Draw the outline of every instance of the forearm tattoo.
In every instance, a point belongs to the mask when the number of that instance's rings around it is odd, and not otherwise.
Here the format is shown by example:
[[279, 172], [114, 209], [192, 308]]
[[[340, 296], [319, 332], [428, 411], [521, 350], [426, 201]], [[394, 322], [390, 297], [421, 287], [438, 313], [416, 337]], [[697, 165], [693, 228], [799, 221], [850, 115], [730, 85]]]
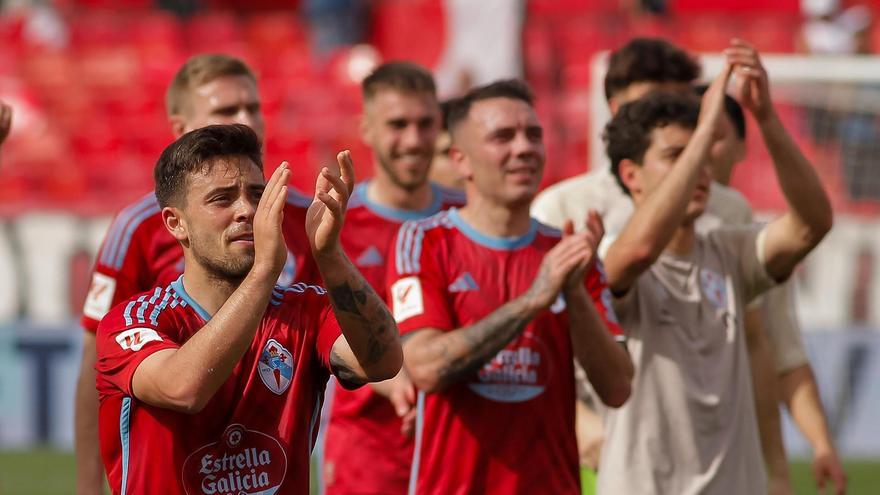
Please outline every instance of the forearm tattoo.
[[[445, 386], [456, 382], [473, 373], [492, 359], [510, 342], [518, 335], [532, 319], [519, 313], [512, 304], [508, 303], [478, 322], [470, 326], [451, 333], [438, 340], [439, 351], [445, 362], [440, 371], [439, 382]], [[457, 352], [453, 356], [452, 348], [456, 348]]]
[[350, 330], [346, 334], [346, 338], [362, 366], [370, 366], [379, 362], [385, 355], [391, 346], [396, 344], [397, 333], [393, 330], [395, 326], [393, 319], [385, 304], [368, 284], [362, 280], [350, 280], [329, 289], [331, 303], [343, 328]]

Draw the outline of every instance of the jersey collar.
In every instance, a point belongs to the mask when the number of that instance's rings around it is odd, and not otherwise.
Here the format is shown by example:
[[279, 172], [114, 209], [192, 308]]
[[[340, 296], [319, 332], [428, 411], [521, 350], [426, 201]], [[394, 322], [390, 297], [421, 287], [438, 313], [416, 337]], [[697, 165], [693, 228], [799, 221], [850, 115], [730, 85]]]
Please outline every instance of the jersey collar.
[[206, 322], [210, 321], [211, 317], [186, 291], [183, 285], [183, 274], [178, 279], [171, 283], [172, 288], [187, 304], [191, 306], [202, 319]]
[[495, 250], [513, 250], [521, 248], [531, 244], [535, 238], [537, 233], [538, 223], [535, 219], [531, 219], [529, 229], [527, 233], [521, 236], [513, 237], [496, 237], [487, 235], [478, 231], [470, 225], [466, 223], [459, 213], [458, 208], [450, 208], [448, 211], [448, 218], [457, 229], [468, 238], [476, 243]]
[[442, 207], [442, 193], [436, 184], [430, 183], [432, 198], [430, 205], [426, 208], [421, 210], [408, 210], [393, 208], [379, 204], [369, 199], [368, 194], [368, 188], [370, 181], [365, 181], [356, 185], [352, 199], [363, 204], [369, 210], [373, 213], [383, 218], [400, 223], [411, 220], [417, 220], [431, 216], [439, 212]]

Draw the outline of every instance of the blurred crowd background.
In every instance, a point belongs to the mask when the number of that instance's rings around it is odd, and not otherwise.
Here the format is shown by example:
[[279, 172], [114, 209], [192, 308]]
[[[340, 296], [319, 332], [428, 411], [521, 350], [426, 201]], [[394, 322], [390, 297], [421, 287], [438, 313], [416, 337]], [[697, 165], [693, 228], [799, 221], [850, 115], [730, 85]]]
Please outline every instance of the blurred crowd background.
[[[501, 77], [523, 77], [534, 88], [548, 152], [544, 186], [587, 170], [602, 153], [599, 137], [605, 113], [600, 84], [603, 53], [636, 36], [664, 37], [695, 53], [708, 55], [706, 68], [732, 37], [745, 38], [765, 54], [780, 113], [801, 146], [816, 163], [834, 201], [837, 217], [834, 231], [798, 274], [798, 308], [828, 412], [843, 456], [880, 459], [880, 440], [872, 421], [880, 412], [880, 237], [880, 60], [870, 54], [880, 51], [880, 29], [874, 21], [880, 2], [835, 0], [271, 0], [0, 0], [0, 98], [14, 107], [14, 127], [0, 154], [0, 450], [47, 444], [68, 449], [72, 443], [72, 401], [80, 335], [76, 322], [87, 287], [86, 272], [113, 213], [152, 188], [152, 166], [172, 137], [165, 114], [164, 93], [174, 73], [191, 54], [222, 51], [245, 59], [258, 74], [266, 127], [266, 162], [270, 170], [283, 159], [292, 162], [294, 185], [309, 194], [317, 171], [340, 149], [352, 149], [360, 179], [371, 175], [371, 156], [358, 134], [359, 81], [383, 60], [407, 59], [434, 69], [443, 98]], [[734, 172], [733, 185], [742, 190], [759, 212], [769, 216], [782, 201], [759, 139], [752, 139], [747, 162]], [[807, 453], [807, 444], [787, 425], [789, 451]]]

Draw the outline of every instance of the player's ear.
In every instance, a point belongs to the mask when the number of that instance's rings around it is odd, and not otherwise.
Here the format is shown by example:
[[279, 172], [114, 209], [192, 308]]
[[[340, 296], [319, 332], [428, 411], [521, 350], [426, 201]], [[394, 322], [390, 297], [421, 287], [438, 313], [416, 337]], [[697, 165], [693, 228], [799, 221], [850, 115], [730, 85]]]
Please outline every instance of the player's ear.
[[182, 211], [175, 207], [169, 206], [163, 208], [161, 213], [164, 225], [174, 238], [181, 242], [186, 242], [188, 239], [188, 231], [186, 222], [182, 215]]
[[458, 173], [462, 177], [466, 180], [472, 180], [473, 173], [470, 162], [467, 158], [466, 154], [458, 147], [454, 144], [451, 144], [449, 150], [449, 158], [453, 167]]
[[619, 99], [615, 96], [611, 96], [608, 100], [608, 105], [611, 116], [615, 116], [618, 110], [621, 105]]
[[642, 186], [641, 182], [642, 176], [642, 167], [635, 162], [629, 159], [623, 159], [619, 165], [619, 172], [621, 180], [629, 191], [631, 196], [634, 197], [641, 194], [642, 190]]
[[186, 123], [184, 117], [180, 115], [170, 115], [169, 118], [169, 123], [173, 134], [175, 138], [175, 140], [181, 136], [186, 133]]

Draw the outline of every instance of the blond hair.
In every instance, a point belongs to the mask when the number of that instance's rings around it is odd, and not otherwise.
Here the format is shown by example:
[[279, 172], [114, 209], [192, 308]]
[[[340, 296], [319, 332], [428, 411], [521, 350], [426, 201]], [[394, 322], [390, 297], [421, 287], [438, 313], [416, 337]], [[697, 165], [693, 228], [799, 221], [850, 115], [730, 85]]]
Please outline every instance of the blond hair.
[[188, 102], [189, 93], [192, 89], [208, 83], [218, 78], [226, 76], [245, 76], [251, 79], [256, 83], [256, 77], [252, 70], [240, 59], [222, 54], [202, 54], [191, 57], [176, 73], [166, 93], [166, 110], [169, 116], [182, 114]]

